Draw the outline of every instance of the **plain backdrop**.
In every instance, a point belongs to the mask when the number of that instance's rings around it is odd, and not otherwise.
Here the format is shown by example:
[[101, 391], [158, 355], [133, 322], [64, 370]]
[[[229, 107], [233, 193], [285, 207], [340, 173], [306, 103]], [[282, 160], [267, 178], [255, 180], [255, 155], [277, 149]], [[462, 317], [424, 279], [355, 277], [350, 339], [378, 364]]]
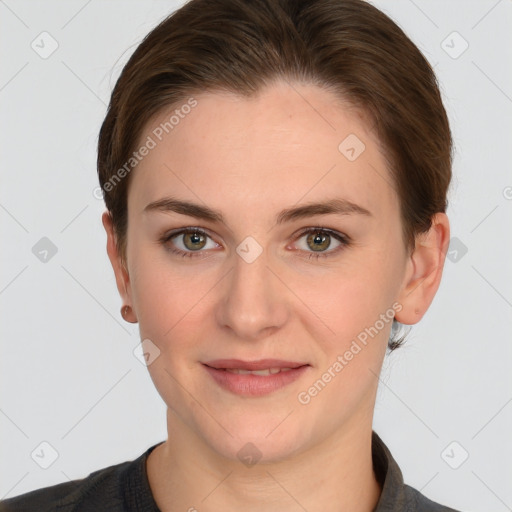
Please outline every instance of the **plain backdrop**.
[[[97, 136], [113, 86], [123, 66], [145, 34], [180, 4], [170, 1], [28, 1], [0, 0], [0, 134], [1, 154], [0, 225], [1, 233], [0, 304], [1, 312], [0, 499], [84, 476], [95, 470], [135, 458], [152, 445], [166, 438], [165, 406], [134, 350], [139, 342], [138, 326], [123, 322], [119, 312], [121, 303], [105, 248], [106, 236], [100, 219], [105, 207], [99, 194], [95, 163]], [[412, 330], [404, 347], [385, 358], [373, 425], [400, 464], [406, 482], [434, 500], [467, 512], [512, 511], [512, 385], [511, 381], [512, 271], [511, 261], [512, 183], [510, 148], [512, 141], [512, 2], [508, 0], [395, 0], [375, 2], [405, 30], [434, 66], [440, 82], [455, 141], [454, 179], [448, 196], [452, 239], [441, 287], [427, 315]]]

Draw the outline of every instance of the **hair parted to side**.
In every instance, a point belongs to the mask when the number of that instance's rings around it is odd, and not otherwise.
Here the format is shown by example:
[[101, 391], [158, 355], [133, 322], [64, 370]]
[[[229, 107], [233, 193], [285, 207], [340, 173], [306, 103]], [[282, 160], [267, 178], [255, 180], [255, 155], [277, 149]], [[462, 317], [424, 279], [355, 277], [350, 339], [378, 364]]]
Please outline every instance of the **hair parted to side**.
[[[111, 186], [109, 181], [130, 159], [143, 129], [153, 116], [163, 110], [187, 101], [194, 93], [228, 91], [248, 98], [278, 79], [316, 85], [333, 92], [356, 108], [368, 118], [379, 139], [400, 204], [404, 245], [408, 251], [414, 249], [415, 236], [429, 230], [434, 213], [446, 211], [452, 164], [452, 140], [448, 120], [434, 72], [417, 47], [391, 19], [372, 5], [362, 0], [191, 0], [165, 19], [146, 36], [124, 67], [112, 93], [108, 110], [99, 134], [97, 168], [106, 206], [112, 218], [118, 248], [122, 261], [126, 264], [127, 196], [131, 173]], [[388, 347], [392, 351], [403, 343], [405, 337], [395, 338], [398, 325], [395, 319]]]

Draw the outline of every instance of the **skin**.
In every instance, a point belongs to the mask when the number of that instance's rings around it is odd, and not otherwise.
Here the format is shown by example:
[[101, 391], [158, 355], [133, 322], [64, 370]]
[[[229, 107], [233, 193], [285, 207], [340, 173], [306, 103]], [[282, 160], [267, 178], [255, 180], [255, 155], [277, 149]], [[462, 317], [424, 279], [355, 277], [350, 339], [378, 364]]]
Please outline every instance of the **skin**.
[[[399, 204], [378, 141], [361, 115], [329, 91], [310, 85], [277, 81], [249, 100], [226, 92], [195, 95], [198, 104], [132, 171], [128, 200], [127, 265], [123, 267], [108, 212], [102, 218], [107, 235], [107, 249], [123, 304], [132, 306], [126, 320], [139, 323], [141, 339], [150, 339], [161, 353], [148, 367], [152, 380], [167, 406], [168, 439], [151, 453], [147, 463], [149, 483], [161, 511], [196, 510], [300, 511], [350, 510], [356, 512], [372, 512], [382, 491], [373, 474], [371, 451], [372, 421], [380, 372], [391, 328], [391, 321], [306, 405], [298, 402], [297, 394], [308, 389], [344, 353], [359, 333], [374, 324], [396, 301], [401, 307], [395, 318], [406, 325], [420, 321], [439, 287], [449, 236], [449, 223], [445, 214], [436, 214], [431, 231], [418, 237], [414, 252], [407, 251], [402, 238]], [[241, 397], [219, 387], [200, 363], [217, 358], [261, 359], [274, 358], [310, 363], [308, 370], [298, 381], [263, 397]], [[282, 209], [333, 198], [345, 198], [369, 210], [372, 214], [316, 215], [275, 226], [274, 218]], [[168, 195], [222, 211], [226, 225], [170, 212], [144, 212], [145, 205]], [[336, 252], [341, 243], [332, 237], [321, 259], [308, 259], [316, 246], [300, 230], [321, 226], [349, 236], [352, 243]], [[183, 258], [168, 251], [173, 247], [193, 253], [194, 242], [182, 234], [164, 244], [158, 241], [171, 228], [202, 227], [210, 237], [194, 258]], [[355, 161], [349, 161], [337, 148], [349, 134], [356, 134], [366, 148]], [[235, 250], [249, 235], [255, 239], [264, 251], [249, 265]], [[249, 441], [263, 454], [256, 464], [247, 468], [236, 454]], [[155, 127], [167, 119], [174, 108], [154, 117], [139, 139], [142, 144]]]

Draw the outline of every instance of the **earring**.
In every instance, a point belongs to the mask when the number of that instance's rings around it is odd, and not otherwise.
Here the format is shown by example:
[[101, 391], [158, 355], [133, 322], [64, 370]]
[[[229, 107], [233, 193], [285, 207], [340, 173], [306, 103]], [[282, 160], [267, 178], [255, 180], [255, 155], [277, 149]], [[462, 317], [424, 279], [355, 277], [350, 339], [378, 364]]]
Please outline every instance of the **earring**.
[[124, 318], [126, 317], [130, 308], [130, 306], [126, 305], [121, 308], [121, 314], [123, 317]]

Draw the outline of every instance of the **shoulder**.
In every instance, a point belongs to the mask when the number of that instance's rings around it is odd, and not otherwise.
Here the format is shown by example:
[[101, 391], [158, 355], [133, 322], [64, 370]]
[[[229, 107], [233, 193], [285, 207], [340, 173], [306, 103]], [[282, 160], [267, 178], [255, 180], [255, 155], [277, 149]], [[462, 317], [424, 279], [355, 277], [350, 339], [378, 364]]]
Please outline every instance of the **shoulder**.
[[429, 499], [425, 496], [415, 489], [407, 485], [404, 485], [405, 500], [410, 509], [419, 512], [461, 512], [443, 505], [433, 501]]
[[453, 509], [435, 502], [424, 496], [421, 492], [406, 484], [405, 484], [402, 473], [396, 461], [393, 457], [389, 449], [375, 431], [372, 434], [372, 454], [375, 474], [382, 487], [381, 495], [377, 507], [374, 512], [460, 512]]
[[147, 455], [154, 447], [152, 447], [136, 459], [109, 466], [90, 473], [87, 477], [35, 490], [7, 499], [0, 501], [0, 512], [28, 512], [32, 511], [43, 512], [83, 512], [103, 510], [108, 510], [112, 512], [120, 512], [126, 510], [127, 486], [132, 490], [137, 489], [143, 474], [142, 466], [145, 462]]
[[63, 512], [87, 509], [79, 507], [85, 501], [96, 501], [100, 494], [103, 503], [107, 502], [112, 505], [109, 509], [113, 511], [122, 510], [122, 498], [119, 492], [119, 473], [130, 463], [126, 462], [95, 471], [85, 478], [62, 483], [28, 492], [0, 502], [0, 512], [34, 511], [45, 512], [56, 511]]

